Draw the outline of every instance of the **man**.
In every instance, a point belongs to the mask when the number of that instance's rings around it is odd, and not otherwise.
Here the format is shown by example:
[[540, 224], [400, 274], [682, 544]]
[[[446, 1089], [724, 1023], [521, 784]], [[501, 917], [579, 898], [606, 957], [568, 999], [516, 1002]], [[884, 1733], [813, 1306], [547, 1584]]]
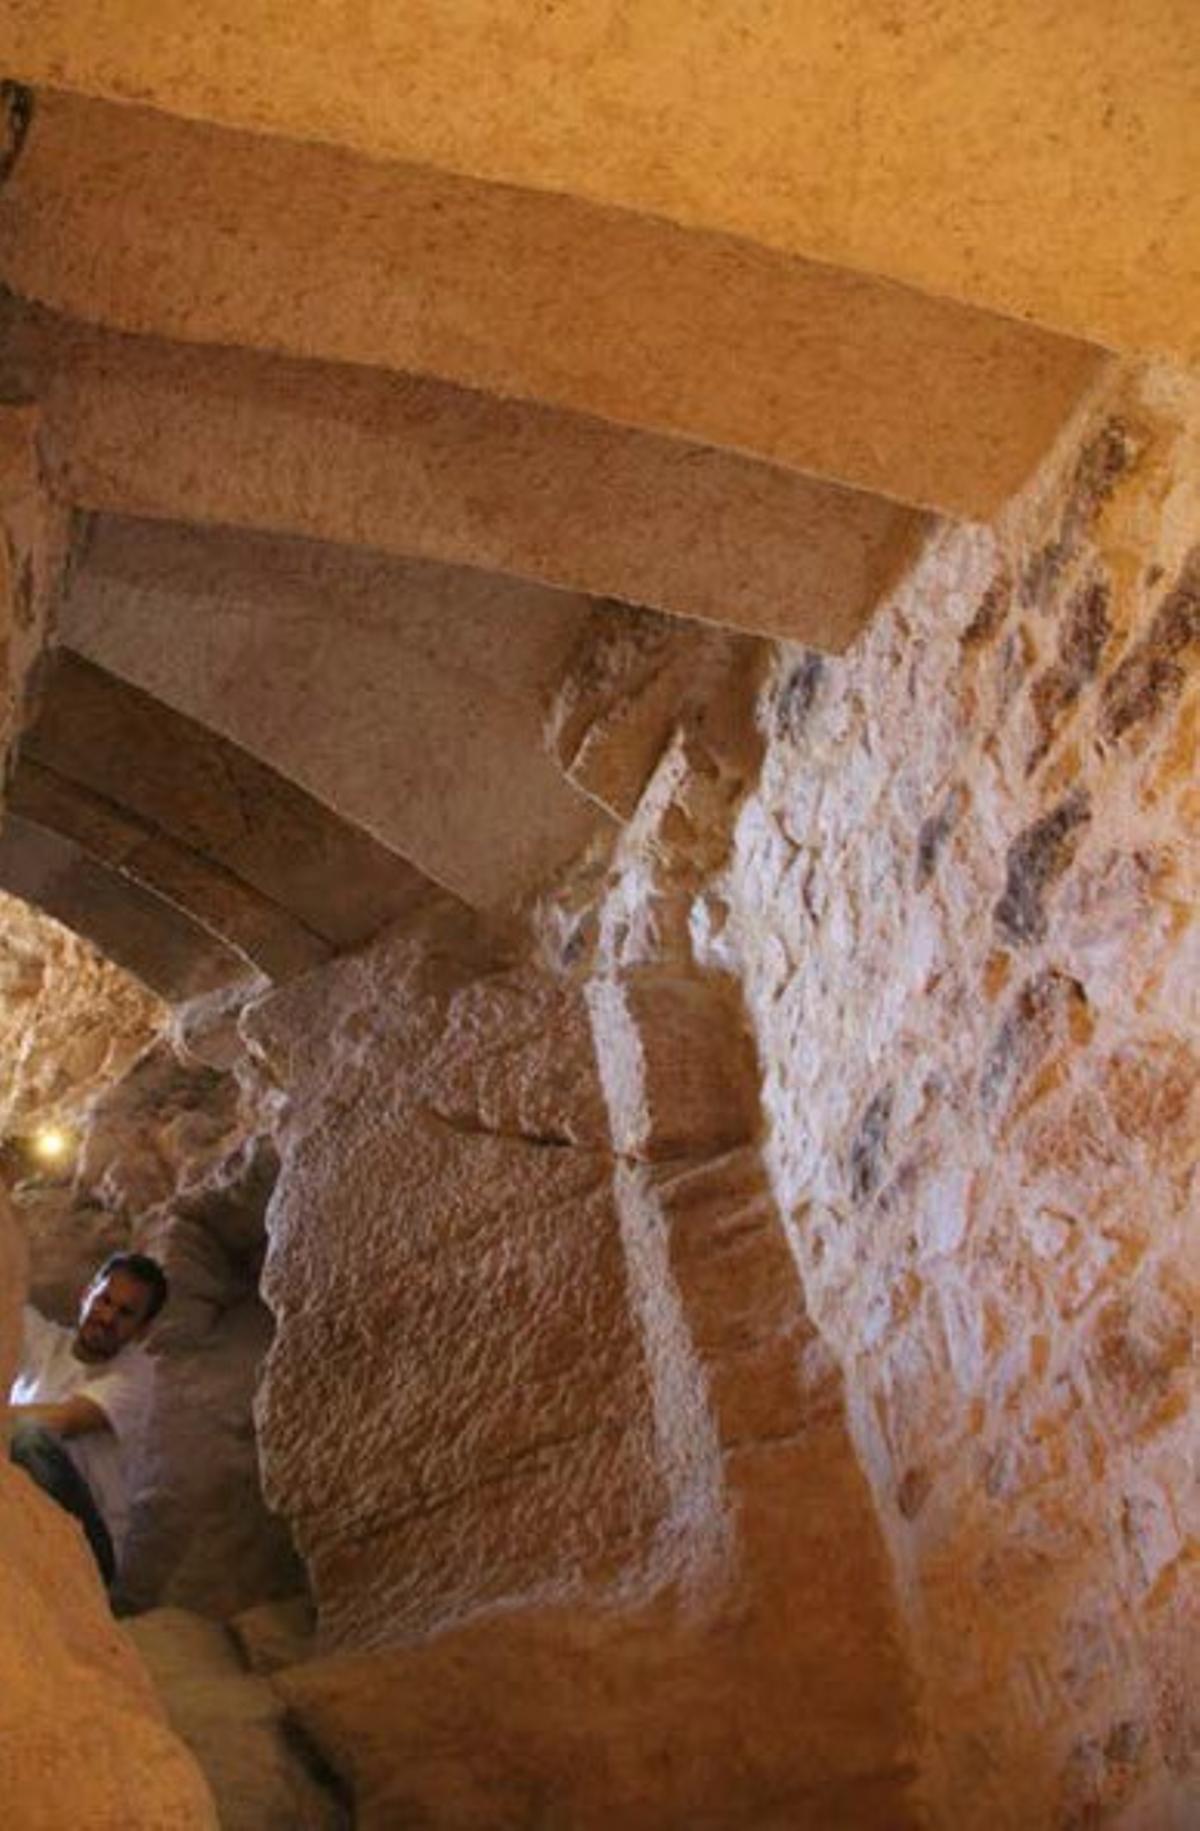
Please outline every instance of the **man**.
[[10, 1459], [23, 1468], [56, 1502], [80, 1520], [107, 1586], [113, 1580], [130, 1512], [128, 1455], [142, 1427], [151, 1393], [152, 1363], [140, 1343], [168, 1297], [167, 1279], [158, 1263], [144, 1254], [121, 1252], [105, 1260], [84, 1293], [75, 1330], [52, 1323], [27, 1304], [21, 1367], [9, 1395]]

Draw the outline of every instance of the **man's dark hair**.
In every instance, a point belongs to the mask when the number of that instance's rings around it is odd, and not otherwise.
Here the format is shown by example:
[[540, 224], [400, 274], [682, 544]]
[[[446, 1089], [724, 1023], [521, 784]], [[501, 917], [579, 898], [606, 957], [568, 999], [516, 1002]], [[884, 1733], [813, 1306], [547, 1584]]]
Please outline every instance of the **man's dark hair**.
[[155, 1259], [139, 1252], [119, 1251], [110, 1255], [96, 1272], [93, 1282], [97, 1284], [113, 1272], [123, 1271], [134, 1277], [150, 1291], [150, 1299], [145, 1319], [146, 1324], [156, 1317], [169, 1298], [169, 1284], [163, 1268]]

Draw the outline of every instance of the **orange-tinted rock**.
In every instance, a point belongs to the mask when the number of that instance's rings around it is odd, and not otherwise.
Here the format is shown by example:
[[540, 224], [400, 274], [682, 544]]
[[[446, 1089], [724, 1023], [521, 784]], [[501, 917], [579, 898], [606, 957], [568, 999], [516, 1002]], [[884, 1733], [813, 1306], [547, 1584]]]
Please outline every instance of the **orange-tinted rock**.
[[76, 935], [35, 912], [15, 897], [0, 896], [0, 1035], [9, 1078], [2, 1098], [4, 1130], [24, 1133], [56, 1119], [74, 1122], [90, 1098], [118, 1076], [154, 1038], [166, 1018], [160, 1002], [99, 956]]
[[[439, 948], [435, 937], [395, 938], [264, 1000], [251, 1014], [253, 1041], [289, 1093], [266, 1286], [280, 1323], [259, 1408], [269, 1492], [291, 1519], [314, 1580], [321, 1621], [317, 1652], [275, 1679], [324, 1755], [353, 1787], [357, 1820], [382, 1826], [413, 1813], [436, 1825], [526, 1823], [533, 1793], [574, 1824], [673, 1825], [713, 1810], [731, 1824], [770, 1808], [800, 1826], [913, 1824], [910, 1701], [881, 1541], [849, 1438], [838, 1378], [815, 1340], [756, 1146], [746, 1141], [753, 1075], [732, 986], [683, 967], [593, 983], [626, 1000], [619, 1026], [573, 980]], [[642, 1115], [626, 1157], [627, 1106]], [[683, 1041], [703, 1062], [684, 1073]]]
[[299, 1737], [285, 1720], [284, 1702], [260, 1674], [247, 1672], [225, 1627], [181, 1608], [159, 1608], [128, 1621], [123, 1629], [152, 1675], [176, 1733], [192, 1753], [212, 1789], [223, 1831], [336, 1831], [346, 1823], [342, 1803], [317, 1776]]

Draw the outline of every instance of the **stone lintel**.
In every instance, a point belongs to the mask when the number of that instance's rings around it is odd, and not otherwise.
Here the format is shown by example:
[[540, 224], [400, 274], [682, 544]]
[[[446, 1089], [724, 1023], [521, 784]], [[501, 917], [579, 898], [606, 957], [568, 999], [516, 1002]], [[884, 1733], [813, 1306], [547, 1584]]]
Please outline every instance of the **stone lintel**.
[[285, 18], [269, 0], [156, 0], [152, 21], [142, 0], [10, 0], [0, 24], [0, 64], [11, 76], [258, 131], [353, 146], [367, 153], [615, 205], [893, 279], [1126, 350], [1194, 360], [1200, 349], [1200, 116], [1194, 95], [1199, 33], [1194, 6], [1161, 0], [1103, 9], [988, 0], [865, 8], [856, 0], [765, 0], [749, 18], [740, 0], [717, 0], [701, 9], [673, 0], [646, 10], [595, 0], [534, 13], [520, 0], [450, 11], [427, 0], [362, 13], [338, 7], [292, 7]]
[[18, 809], [82, 844], [96, 856], [176, 901], [276, 978], [305, 969], [337, 949], [360, 944], [412, 906], [428, 885], [419, 872], [238, 746], [69, 650], [58, 650], [48, 675], [36, 720], [25, 741], [13, 793]]
[[504, 398], [527, 399], [758, 458], [946, 514], [986, 519], [1031, 473], [1103, 360], [1091, 346], [906, 288], [626, 210], [292, 140], [235, 132], [146, 110], [43, 90], [15, 172], [0, 194], [0, 272], [12, 289], [53, 309], [119, 330], [430, 375]]
[[74, 843], [20, 816], [9, 813], [0, 836], [0, 887], [46, 913], [90, 942], [97, 950], [169, 1002], [178, 1002], [256, 977], [248, 959], [228, 947], [170, 902], [92, 858]]
[[4, 380], [41, 398], [47, 464], [61, 494], [79, 507], [288, 533], [483, 569], [838, 651], [851, 642], [881, 597], [905, 573], [930, 525], [925, 514], [774, 466], [540, 406], [501, 401], [443, 383], [367, 369], [119, 335], [14, 306], [9, 315]]
[[195, 924], [248, 959], [272, 980], [282, 980], [320, 964], [330, 953], [329, 945], [228, 873], [185, 846], [151, 830], [123, 810], [76, 783], [25, 758], [20, 761], [11, 782], [7, 804], [12, 813], [76, 845], [89, 860], [174, 906]]
[[[590, 601], [502, 577], [285, 536], [100, 515], [92, 518], [61, 609], [61, 637], [72, 649], [251, 755], [318, 801], [323, 808], [475, 907], [494, 907], [522, 897], [582, 851], [605, 823], [598, 810], [565, 784], [542, 740], [544, 705], [591, 614]], [[346, 887], [373, 879], [347, 860]]]

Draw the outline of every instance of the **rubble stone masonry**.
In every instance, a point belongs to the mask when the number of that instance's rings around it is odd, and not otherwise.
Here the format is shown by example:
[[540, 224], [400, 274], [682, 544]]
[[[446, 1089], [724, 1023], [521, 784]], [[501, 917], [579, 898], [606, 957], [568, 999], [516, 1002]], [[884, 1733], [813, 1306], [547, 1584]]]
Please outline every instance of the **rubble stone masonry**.
[[843, 1364], [855, 1433], [891, 1546], [923, 1687], [934, 1811], [956, 1827], [1191, 1826], [1200, 1812], [1200, 1702], [1187, 1675], [1200, 1617], [1195, 1338], [1197, 1308], [1200, 794], [1196, 770], [1200, 682], [1200, 395], [1160, 372], [1116, 382], [1057, 467], [1000, 525], [943, 532], [897, 598], [841, 661], [784, 651], [761, 711], [768, 744], [758, 789], [743, 806], [723, 892], [760, 1049], [773, 1180], [816, 1324]]

